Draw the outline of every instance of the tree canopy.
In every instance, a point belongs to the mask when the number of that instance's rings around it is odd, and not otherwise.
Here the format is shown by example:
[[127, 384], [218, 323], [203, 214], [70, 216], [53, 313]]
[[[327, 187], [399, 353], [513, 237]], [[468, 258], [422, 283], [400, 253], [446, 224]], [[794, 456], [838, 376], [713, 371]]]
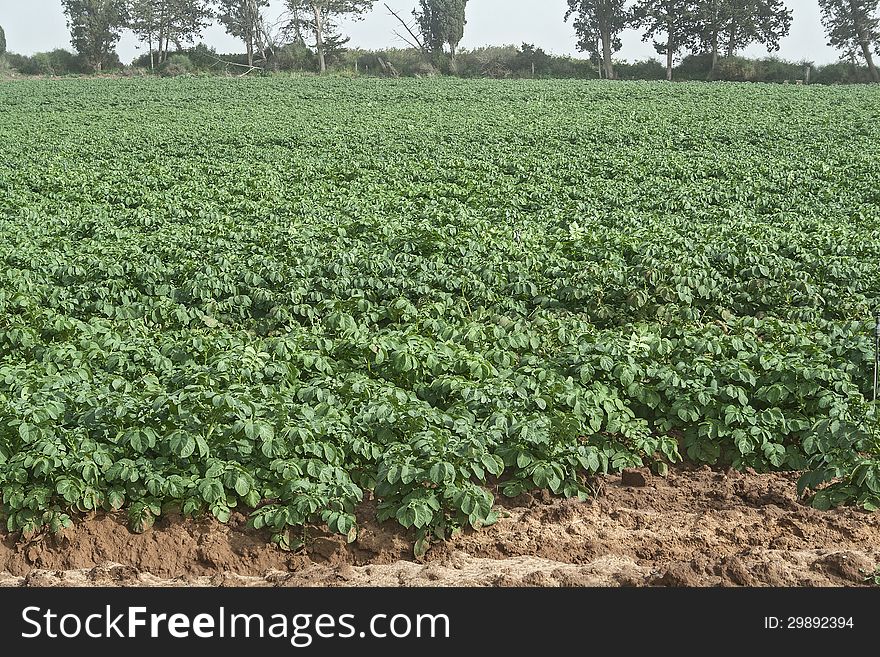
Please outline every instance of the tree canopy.
[[101, 71], [109, 61], [128, 19], [128, 7], [125, 0], [61, 0], [67, 17], [67, 22], [71, 35], [71, 44], [94, 71]]
[[[656, 51], [667, 58], [667, 79], [671, 81], [675, 54], [694, 42], [694, 30], [696, 5], [695, 0], [639, 0], [632, 10], [632, 18], [633, 26], [645, 29], [642, 41], [652, 40]], [[665, 38], [658, 39], [661, 35]]]
[[335, 35], [338, 28], [338, 20], [343, 17], [351, 19], [359, 19], [372, 9], [376, 0], [287, 0], [287, 6], [290, 16], [289, 26], [302, 40], [304, 32], [309, 32], [314, 36], [315, 46], [319, 61], [319, 68], [322, 73], [326, 71], [326, 57], [328, 41], [328, 35], [332, 36], [334, 41], [339, 42]]
[[625, 0], [568, 0], [568, 9], [565, 15], [566, 22], [574, 15], [573, 25], [578, 38], [577, 49], [586, 52], [594, 59], [601, 61], [607, 77], [614, 78], [612, 55], [623, 47], [620, 34], [630, 24], [631, 16], [627, 9]]
[[219, 0], [217, 17], [219, 21], [225, 28], [228, 34], [239, 39], [244, 42], [248, 59], [248, 64], [253, 66], [254, 58], [254, 50], [262, 39], [260, 33], [262, 29], [262, 10], [269, 6], [269, 0]]
[[466, 23], [466, 10], [467, 0], [420, 0], [418, 8], [413, 12], [419, 29], [423, 38], [425, 47], [434, 55], [441, 53], [448, 47], [454, 63], [457, 48], [463, 37]]
[[820, 0], [820, 7], [822, 14], [822, 22], [829, 40], [827, 44], [842, 51], [845, 57], [854, 60], [859, 58], [864, 59], [875, 82], [880, 82], [880, 75], [874, 61], [874, 54], [880, 55], [880, 10], [878, 0]]

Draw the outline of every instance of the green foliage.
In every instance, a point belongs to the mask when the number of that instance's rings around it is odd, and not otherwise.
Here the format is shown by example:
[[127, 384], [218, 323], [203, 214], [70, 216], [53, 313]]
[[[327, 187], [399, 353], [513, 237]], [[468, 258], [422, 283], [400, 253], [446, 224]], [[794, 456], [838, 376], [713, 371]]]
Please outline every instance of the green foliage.
[[219, 0], [217, 18], [229, 34], [243, 41], [247, 51], [248, 63], [252, 65], [255, 47], [263, 40], [262, 30], [264, 30], [262, 12], [269, 4], [269, 0]]
[[638, 0], [632, 10], [632, 26], [643, 28], [642, 41], [652, 40], [656, 51], [667, 56], [670, 78], [674, 58], [681, 49], [694, 43], [695, 36], [696, 0]]
[[173, 46], [178, 50], [198, 40], [204, 30], [215, 16], [213, 0], [129, 0], [127, 26], [142, 44], [148, 47], [146, 59], [147, 67], [153, 69], [164, 63], [169, 57], [169, 46]]
[[0, 58], [6, 53], [7, 46], [5, 32], [1, 25], [0, 28]]
[[661, 80], [667, 77], [667, 72], [664, 66], [656, 60], [650, 59], [631, 62], [615, 62], [615, 68], [618, 78], [622, 80]]
[[423, 39], [425, 48], [435, 55], [442, 53], [447, 45], [454, 56], [463, 36], [466, 23], [466, 10], [467, 0], [419, 0], [419, 6], [413, 13], [418, 27]]
[[285, 0], [288, 20], [287, 30], [296, 36], [295, 43], [305, 46], [306, 34], [313, 36], [319, 71], [323, 73], [327, 70], [328, 60], [336, 58], [342, 53], [349, 39], [340, 32], [340, 20], [361, 20], [373, 7], [376, 0]]
[[586, 497], [591, 475], [647, 464], [658, 472], [679, 460], [762, 470], [812, 470], [801, 486], [818, 507], [847, 502], [876, 507], [880, 462], [870, 419], [871, 311], [880, 305], [880, 231], [877, 227], [877, 89], [524, 81], [269, 79], [72, 80], [63, 89], [37, 80], [0, 86], [0, 105], [9, 105], [0, 146], [17, 164], [0, 168], [0, 510], [9, 530], [59, 529], [83, 512], [123, 509], [135, 530], [144, 530], [169, 509], [226, 520], [238, 508], [286, 550], [303, 544], [303, 527], [315, 522], [356, 541], [356, 510], [368, 491], [377, 500], [379, 516], [411, 530], [417, 555], [457, 530], [496, 522], [495, 497], [541, 488], [568, 497]]
[[860, 59], [867, 63], [872, 82], [880, 82], [880, 74], [874, 61], [874, 56], [880, 56], [880, 4], [875, 0], [819, 0], [822, 17], [822, 22], [825, 29], [829, 45], [842, 51], [844, 58], [854, 61]]
[[621, 34], [633, 18], [625, 0], [568, 0], [565, 21], [574, 16], [573, 25], [578, 39], [577, 46], [578, 50], [588, 53], [592, 61], [601, 61], [609, 78], [614, 78], [614, 71], [611, 59], [614, 53], [618, 52], [622, 46]]
[[730, 58], [750, 44], [759, 43], [769, 51], [779, 50], [780, 41], [790, 33], [793, 15], [784, 0], [693, 0], [691, 14], [693, 18], [691, 25], [692, 47], [705, 52], [723, 52]]
[[282, 71], [288, 71], [303, 72], [316, 70], [318, 64], [314, 53], [305, 46], [301, 44], [294, 43], [286, 45], [276, 51], [271, 60], [271, 65], [275, 70]]
[[169, 56], [167, 60], [160, 66], [159, 70], [161, 75], [171, 77], [186, 75], [192, 73], [194, 66], [190, 58], [186, 54], [176, 53]]
[[71, 35], [71, 43], [75, 49], [95, 72], [106, 69], [116, 57], [114, 49], [128, 20], [128, 6], [125, 0], [61, 0], [67, 18], [67, 22]]
[[[91, 72], [91, 68], [84, 58], [67, 50], [58, 49], [48, 52], [39, 52], [29, 56], [24, 56], [9, 52], [5, 57], [10, 66], [23, 75], [46, 75], [59, 76], [75, 74], [83, 74]], [[122, 66], [115, 57], [110, 57], [108, 61], [111, 68]]]

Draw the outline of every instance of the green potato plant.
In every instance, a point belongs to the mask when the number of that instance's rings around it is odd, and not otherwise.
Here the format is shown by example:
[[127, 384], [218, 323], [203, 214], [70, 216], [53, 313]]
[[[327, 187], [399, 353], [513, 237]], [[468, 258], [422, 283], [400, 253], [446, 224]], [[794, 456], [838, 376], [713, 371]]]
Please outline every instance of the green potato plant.
[[286, 550], [300, 547], [312, 523], [357, 540], [357, 509], [367, 495], [376, 499], [379, 517], [411, 530], [417, 555], [455, 532], [496, 522], [495, 496], [545, 489], [563, 497], [589, 497], [592, 476], [645, 465], [661, 473], [676, 461], [806, 472], [799, 487], [820, 508], [846, 503], [880, 507], [880, 464], [870, 405], [871, 311], [880, 305], [878, 89], [554, 81], [270, 79], [24, 81], [0, 86], [0, 511], [9, 531], [60, 530], [82, 514], [123, 509], [138, 532], [170, 510], [227, 519], [238, 508]]

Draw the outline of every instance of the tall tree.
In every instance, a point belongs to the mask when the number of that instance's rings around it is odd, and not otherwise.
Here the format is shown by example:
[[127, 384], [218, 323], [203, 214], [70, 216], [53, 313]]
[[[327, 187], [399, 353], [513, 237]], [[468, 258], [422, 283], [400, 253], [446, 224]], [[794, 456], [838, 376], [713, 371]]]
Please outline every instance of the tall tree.
[[[632, 12], [633, 26], [646, 29], [641, 40], [645, 41], [652, 40], [657, 53], [666, 56], [667, 80], [673, 80], [673, 68], [675, 55], [682, 49], [692, 44], [693, 40], [696, 5], [695, 0], [638, 0]], [[660, 35], [665, 37], [661, 40], [656, 39]]]
[[326, 59], [329, 34], [333, 37], [330, 41], [339, 42], [335, 34], [338, 27], [337, 21], [343, 17], [358, 20], [371, 10], [376, 0], [287, 0], [287, 5], [290, 15], [290, 29], [300, 36], [305, 32], [310, 32], [315, 38], [315, 49], [318, 56], [320, 72], [323, 73], [327, 70]]
[[768, 51], [779, 50], [780, 40], [789, 34], [792, 23], [792, 13], [783, 0], [728, 0], [727, 29], [723, 39], [728, 58], [734, 56], [737, 52], [754, 43], [762, 44]]
[[214, 16], [210, 0], [131, 0], [129, 11], [131, 17], [129, 27], [141, 41], [147, 43], [150, 49], [152, 64], [154, 47], [156, 54], [157, 64], [163, 63], [167, 58], [171, 45], [179, 49], [196, 41]]
[[129, 7], [129, 28], [135, 35], [138, 40], [148, 45], [151, 71], [156, 65], [155, 51], [158, 44], [159, 24], [159, 9], [157, 0], [132, 0]]
[[413, 13], [416, 20], [416, 24], [422, 36], [422, 43], [435, 58], [444, 52], [444, 48], [448, 45], [453, 71], [456, 67], [456, 57], [458, 46], [463, 37], [466, 23], [466, 10], [467, 0], [420, 0], [419, 6]]
[[68, 27], [71, 33], [71, 43], [75, 49], [95, 72], [99, 72], [109, 60], [127, 22], [127, 8], [125, 0], [62, 0]]
[[769, 50], [778, 50], [781, 39], [789, 34], [792, 22], [792, 13], [783, 0], [697, 0], [694, 9], [694, 20], [692, 28], [692, 47], [703, 52], [710, 52], [712, 56], [710, 78], [715, 72], [720, 52], [724, 51], [729, 58], [747, 46], [756, 43], [762, 44]]
[[822, 14], [822, 22], [829, 40], [829, 45], [848, 53], [860, 52], [866, 63], [873, 81], [880, 82], [880, 74], [874, 61], [874, 53], [880, 55], [880, 9], [878, 0], [819, 0]]
[[711, 53], [711, 61], [710, 78], [714, 73], [718, 63], [721, 36], [728, 22], [729, 12], [728, 0], [697, 0], [695, 10], [692, 31], [693, 48], [698, 51]]
[[7, 47], [5, 33], [1, 25], [0, 28], [0, 58], [4, 55], [6, 51], [6, 45]]
[[263, 28], [262, 10], [269, 6], [269, 0], [219, 0], [218, 13], [217, 18], [231, 36], [241, 39], [246, 47], [248, 65], [253, 66], [255, 49], [262, 40], [261, 35]]
[[620, 35], [630, 22], [630, 17], [625, 0], [568, 0], [568, 9], [565, 15], [566, 22], [573, 14], [575, 17], [573, 23], [578, 39], [577, 48], [588, 53], [595, 59], [600, 59], [607, 79], [613, 79], [615, 75], [612, 59], [612, 55], [622, 47]]

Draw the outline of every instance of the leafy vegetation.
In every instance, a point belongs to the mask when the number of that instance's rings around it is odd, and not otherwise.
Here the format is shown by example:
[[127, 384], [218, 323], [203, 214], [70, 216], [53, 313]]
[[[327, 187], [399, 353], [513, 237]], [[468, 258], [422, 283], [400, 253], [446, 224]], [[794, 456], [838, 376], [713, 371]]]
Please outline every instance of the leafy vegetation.
[[495, 522], [494, 497], [540, 488], [564, 496], [586, 496], [592, 475], [648, 464], [660, 472], [679, 459], [740, 468], [806, 470], [801, 486], [819, 508], [854, 501], [870, 509], [880, 505], [880, 462], [871, 404], [872, 312], [880, 302], [878, 91], [874, 89], [640, 83], [208, 78], [200, 79], [25, 81], [0, 86], [0, 510], [10, 531], [63, 527], [76, 512], [125, 508], [135, 529], [145, 529], [168, 508], [225, 519], [239, 506], [283, 547], [295, 547], [303, 524], [318, 522], [355, 539], [355, 509], [368, 493], [378, 500], [378, 515], [413, 529], [418, 553], [458, 528]]

